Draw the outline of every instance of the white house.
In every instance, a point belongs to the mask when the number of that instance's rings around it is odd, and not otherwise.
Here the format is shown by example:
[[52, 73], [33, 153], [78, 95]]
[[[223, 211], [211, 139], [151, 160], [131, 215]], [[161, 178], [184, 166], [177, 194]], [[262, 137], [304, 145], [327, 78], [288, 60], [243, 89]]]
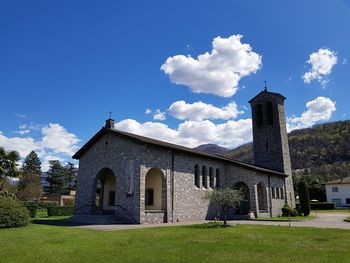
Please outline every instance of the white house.
[[350, 207], [350, 177], [346, 177], [346, 178], [339, 179], [332, 181], [326, 183], [326, 189], [327, 201], [335, 203], [336, 207], [343, 207], [347, 206]]

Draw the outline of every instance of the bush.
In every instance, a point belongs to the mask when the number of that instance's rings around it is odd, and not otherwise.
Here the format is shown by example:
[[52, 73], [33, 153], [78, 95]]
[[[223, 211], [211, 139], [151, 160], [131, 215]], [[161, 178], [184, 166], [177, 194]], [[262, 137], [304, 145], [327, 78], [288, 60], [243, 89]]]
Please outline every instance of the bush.
[[9, 228], [14, 227], [21, 227], [26, 226], [29, 222], [30, 219], [28, 210], [25, 207], [22, 203], [15, 199], [11, 197], [4, 196], [0, 196], [0, 227], [5, 227]]
[[38, 208], [39, 207], [38, 202], [34, 201], [25, 201], [21, 203], [26, 207], [29, 212], [31, 218], [34, 218], [36, 215]]
[[38, 204], [38, 209], [47, 209], [48, 207], [57, 206], [58, 206], [58, 203], [55, 201], [39, 201], [37, 202]]
[[69, 216], [73, 215], [74, 211], [74, 207], [68, 206], [50, 206], [52, 207], [47, 207], [48, 215], [49, 216]]
[[300, 205], [304, 216], [308, 216], [310, 213], [310, 201], [308, 189], [307, 184], [304, 182], [302, 181], [298, 183], [298, 189]]
[[293, 208], [288, 205], [284, 205], [282, 209], [281, 208], [282, 212], [282, 216], [286, 217], [290, 216], [293, 217], [298, 216], [298, 212], [297, 210]]
[[311, 203], [310, 205], [312, 210], [330, 210], [335, 209], [335, 205], [334, 203], [320, 202], [314, 202], [316, 203]]

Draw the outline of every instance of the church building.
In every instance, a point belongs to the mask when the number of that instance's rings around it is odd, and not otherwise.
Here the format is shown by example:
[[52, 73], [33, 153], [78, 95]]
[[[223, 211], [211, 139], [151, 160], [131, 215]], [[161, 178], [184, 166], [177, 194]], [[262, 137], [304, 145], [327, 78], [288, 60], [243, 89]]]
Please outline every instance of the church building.
[[105, 126], [84, 145], [72, 158], [79, 160], [79, 168], [75, 207], [75, 219], [82, 221], [87, 221], [108, 216], [110, 223], [155, 223], [178, 222], [211, 219], [222, 216], [219, 209], [202, 198], [207, 192], [228, 187], [243, 189], [245, 197], [240, 206], [232, 209], [229, 217], [233, 218], [254, 213], [255, 217], [273, 217], [281, 214], [281, 208], [286, 204], [295, 206], [289, 149], [284, 108], [285, 97], [277, 93], [270, 92], [266, 89], [249, 101], [252, 108], [254, 165], [241, 162], [224, 156], [207, 153], [181, 146], [121, 131], [115, 129], [114, 122], [111, 118], [106, 121]]

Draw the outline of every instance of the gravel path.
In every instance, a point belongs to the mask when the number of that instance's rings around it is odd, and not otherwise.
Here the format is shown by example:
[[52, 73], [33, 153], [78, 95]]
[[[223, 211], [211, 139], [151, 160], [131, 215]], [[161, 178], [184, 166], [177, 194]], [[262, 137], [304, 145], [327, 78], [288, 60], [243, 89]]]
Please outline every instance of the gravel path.
[[[291, 222], [291, 227], [304, 227], [327, 228], [350, 229], [350, 222], [344, 222], [343, 220], [350, 215], [349, 213], [319, 213], [317, 219], [301, 221]], [[74, 227], [94, 230], [101, 231], [110, 231], [119, 230], [136, 229], [158, 227], [176, 226], [207, 223], [208, 221], [202, 220], [204, 221], [182, 222], [175, 223], [155, 224], [145, 224], [129, 225], [125, 224], [109, 225], [94, 225], [74, 226]], [[288, 222], [261, 221], [244, 220], [237, 221], [229, 221], [229, 223], [234, 224], [242, 224], [265, 225], [288, 226]]]

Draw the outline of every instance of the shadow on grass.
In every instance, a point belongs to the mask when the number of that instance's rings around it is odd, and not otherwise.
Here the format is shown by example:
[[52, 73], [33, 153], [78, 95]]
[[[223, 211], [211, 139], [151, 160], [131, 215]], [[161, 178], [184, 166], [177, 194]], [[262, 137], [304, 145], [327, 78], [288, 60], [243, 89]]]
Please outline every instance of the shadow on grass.
[[182, 226], [183, 228], [200, 229], [206, 229], [223, 228], [228, 228], [233, 226], [235, 226], [230, 224], [226, 225], [222, 224], [224, 223], [208, 222], [210, 223], [200, 224], [192, 225], [188, 225]]
[[66, 227], [72, 226], [76, 226], [93, 225], [90, 223], [73, 221], [72, 218], [38, 218], [40, 219], [36, 219], [32, 220], [32, 223], [35, 224], [43, 225], [58, 226], [68, 226]]

